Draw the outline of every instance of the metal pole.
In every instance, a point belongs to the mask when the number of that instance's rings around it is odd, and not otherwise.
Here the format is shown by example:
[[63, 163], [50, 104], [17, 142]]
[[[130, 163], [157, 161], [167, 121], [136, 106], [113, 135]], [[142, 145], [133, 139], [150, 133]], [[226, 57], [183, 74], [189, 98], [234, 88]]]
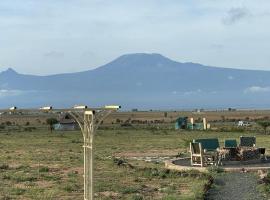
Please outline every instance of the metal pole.
[[[86, 153], [87, 149], [86, 148], [87, 144], [86, 140], [87, 142], [86, 138], [87, 134], [87, 125], [88, 124], [84, 123], [84, 126], [82, 132], [83, 130], [84, 140], [84, 147], [83, 145], [84, 151], [84, 200], [87, 200], [86, 190], [87, 184], [86, 179], [87, 181], [86, 176]], [[84, 121], [85, 123], [86, 121], [86, 115], [84, 115]]]
[[103, 110], [99, 112], [91, 111], [85, 111], [84, 114], [84, 130], [85, 136], [84, 147], [85, 151], [84, 159], [85, 157], [84, 164], [85, 171], [84, 180], [85, 186], [84, 199], [87, 200], [93, 200], [94, 193], [93, 188], [93, 178], [94, 180], [93, 171], [93, 154], [94, 156], [93, 149], [93, 142], [95, 134], [95, 132], [101, 123], [103, 119], [104, 119], [113, 111], [111, 110]]
[[84, 115], [84, 130], [86, 134], [84, 135], [86, 136], [84, 142], [84, 183], [85, 184], [84, 191], [84, 199], [87, 200], [93, 200], [93, 195], [94, 197], [93, 190], [93, 144], [94, 130], [95, 132], [94, 125], [94, 113], [92, 112], [85, 112]]
[[84, 200], [93, 200], [93, 154], [92, 150], [93, 144], [93, 139], [95, 131], [94, 124], [94, 113], [96, 112], [90, 111], [86, 111], [83, 113], [83, 117], [80, 116], [80, 113], [70, 112], [69, 112], [72, 117], [77, 121], [79, 125], [83, 135], [84, 141], [83, 150], [84, 148], [84, 176], [83, 174], [84, 180]]

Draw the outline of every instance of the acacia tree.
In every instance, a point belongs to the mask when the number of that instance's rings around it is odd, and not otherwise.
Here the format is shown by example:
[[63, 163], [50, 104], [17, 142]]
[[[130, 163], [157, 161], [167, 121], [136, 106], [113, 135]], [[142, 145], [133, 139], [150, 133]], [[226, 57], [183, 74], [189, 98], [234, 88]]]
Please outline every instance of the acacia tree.
[[257, 124], [261, 126], [264, 130], [265, 134], [267, 134], [267, 129], [270, 125], [270, 121], [257, 121]]
[[50, 131], [52, 134], [53, 126], [54, 124], [58, 123], [58, 120], [54, 118], [48, 118], [46, 121], [46, 122], [49, 126]]

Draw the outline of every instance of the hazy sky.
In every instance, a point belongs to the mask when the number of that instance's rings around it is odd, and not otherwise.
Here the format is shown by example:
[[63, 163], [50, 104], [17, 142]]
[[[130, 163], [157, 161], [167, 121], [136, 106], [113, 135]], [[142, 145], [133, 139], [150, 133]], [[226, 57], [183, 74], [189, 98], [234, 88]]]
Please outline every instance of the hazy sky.
[[72, 72], [90, 69], [106, 63], [123, 54], [139, 52], [160, 53], [168, 57], [181, 62], [195, 62], [215, 66], [270, 70], [270, 0], [222, 0], [100, 0], [0, 0], [0, 72], [11, 66], [20, 73], [43, 74], [53, 74], [63, 72]]

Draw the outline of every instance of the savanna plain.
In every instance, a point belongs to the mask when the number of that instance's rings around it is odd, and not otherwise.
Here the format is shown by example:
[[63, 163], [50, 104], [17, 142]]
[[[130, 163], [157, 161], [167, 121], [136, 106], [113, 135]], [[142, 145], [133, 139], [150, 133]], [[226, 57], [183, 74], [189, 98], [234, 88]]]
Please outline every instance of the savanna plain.
[[[270, 136], [259, 126], [254, 122], [259, 119], [268, 120], [270, 116], [270, 111], [234, 111], [204, 112], [200, 113], [194, 112], [153, 112], [121, 112], [111, 115], [100, 127], [96, 133], [94, 140], [94, 199], [108, 199], [141, 200], [159, 199], [163, 200], [186, 199], [204, 199], [210, 186], [214, 170], [204, 173], [192, 170], [183, 172], [178, 172], [165, 169], [163, 161], [171, 158], [189, 156], [189, 142], [197, 138], [218, 138], [221, 146], [227, 138], [239, 140], [240, 135], [255, 135], [259, 146], [266, 147], [268, 154], [270, 147]], [[46, 122], [47, 117], [57, 117], [56, 113], [52, 116], [41, 115], [25, 116], [1, 116], [0, 139], [0, 200], [19, 199], [69, 199], [78, 200], [83, 199], [83, 138], [80, 131], [49, 131]], [[178, 116], [193, 116], [197, 121], [206, 116], [212, 128], [206, 131], [174, 130], [174, 122]], [[252, 122], [250, 127], [236, 127], [237, 120], [246, 120]], [[268, 185], [260, 186], [258, 191], [268, 195]]]

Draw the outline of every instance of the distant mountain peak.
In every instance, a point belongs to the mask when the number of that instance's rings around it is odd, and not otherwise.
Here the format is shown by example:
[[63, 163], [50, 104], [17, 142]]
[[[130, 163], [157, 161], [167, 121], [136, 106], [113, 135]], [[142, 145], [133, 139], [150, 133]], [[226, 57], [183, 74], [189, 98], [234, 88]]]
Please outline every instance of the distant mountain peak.
[[116, 60], [119, 59], [163, 59], [170, 60], [170, 59], [160, 54], [156, 53], [134, 53], [130, 54], [125, 54], [116, 59]]
[[168, 65], [176, 61], [174, 61], [160, 54], [156, 53], [135, 53], [131, 54], [125, 54], [117, 58], [111, 62], [106, 65], [102, 66], [106, 68], [110, 67], [109, 68], [113, 67], [114, 69], [119, 68], [126, 69], [130, 69], [150, 67], [158, 67]]
[[1, 72], [1, 74], [7, 75], [11, 75], [18, 74], [14, 69], [10, 68], [9, 68], [6, 70]]

